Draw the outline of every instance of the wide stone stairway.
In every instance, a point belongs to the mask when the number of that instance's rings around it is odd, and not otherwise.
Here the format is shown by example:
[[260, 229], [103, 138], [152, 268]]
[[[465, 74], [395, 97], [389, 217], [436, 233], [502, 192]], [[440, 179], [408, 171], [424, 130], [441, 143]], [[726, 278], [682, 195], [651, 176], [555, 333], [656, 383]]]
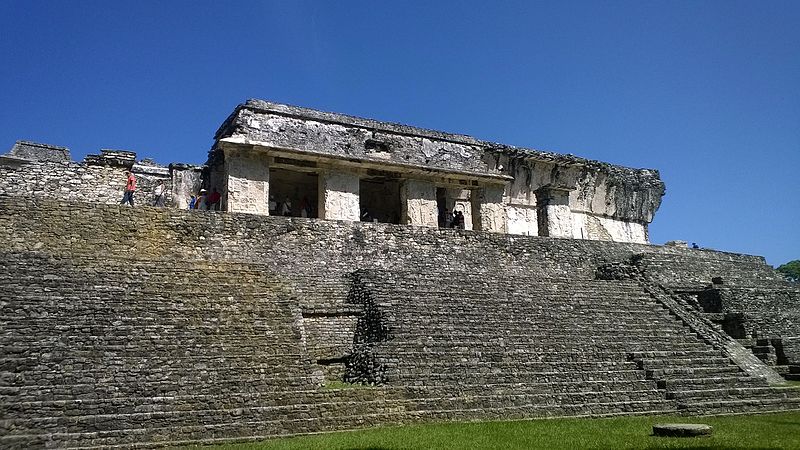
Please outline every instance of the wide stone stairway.
[[707, 343], [634, 281], [546, 279], [536, 275], [511, 277], [500, 273], [463, 273], [444, 270], [434, 274], [370, 271], [360, 272], [356, 285], [373, 326], [362, 328], [362, 353], [353, 357], [371, 360], [372, 373], [350, 375], [392, 385], [412, 386], [423, 399], [418, 406], [433, 416], [518, 418], [535, 416], [593, 415], [672, 412], [701, 414], [800, 409], [800, 396], [794, 388], [770, 387], [764, 378], [747, 375], [723, 351]]
[[393, 420], [380, 394], [368, 391], [320, 389], [321, 379], [303, 345], [299, 306], [284, 284], [265, 274], [262, 266], [235, 263], [173, 260], [143, 261], [132, 259], [79, 257], [61, 258], [32, 252], [0, 253], [0, 343], [4, 350], [0, 363], [0, 403], [4, 406], [0, 426], [0, 448], [96, 446], [149, 443], [212, 442], [216, 439], [253, 438], [364, 426]]
[[[725, 348], [703, 337], [639, 280], [593, 280], [595, 263], [564, 259], [572, 249], [559, 249], [565, 240], [521, 239], [511, 248], [504, 242], [485, 242], [475, 233], [413, 231], [424, 245], [374, 259], [373, 247], [303, 237], [298, 247], [277, 246], [242, 255], [219, 241], [217, 256], [197, 257], [213, 246], [182, 252], [187, 247], [165, 245], [166, 239], [196, 228], [160, 224], [149, 234], [137, 228], [145, 240], [122, 245], [97, 236], [84, 224], [71, 224], [72, 238], [40, 231], [20, 238], [24, 230], [38, 226], [35, 221], [6, 236], [15, 250], [0, 250], [0, 406], [0, 448], [145, 446], [260, 439], [275, 436], [435, 420], [499, 420], [541, 417], [671, 413], [696, 414], [762, 412], [800, 408], [797, 390], [770, 385], [764, 377], [748, 375]], [[451, 262], [435, 259], [458, 246], [447, 244], [462, 242], [462, 256], [497, 253], [505, 264], [465, 258]], [[320, 362], [326, 354], [343, 356], [344, 383], [330, 383], [331, 375]], [[327, 267], [307, 262], [318, 254], [306, 249], [310, 242], [345, 249], [328, 252]], [[291, 238], [286, 221], [264, 221]], [[172, 213], [170, 220], [198, 220], [196, 214]], [[100, 209], [105, 214], [133, 214], [121, 208]], [[374, 229], [375, 233], [408, 231], [399, 227]], [[105, 227], [127, 222], [106, 218]], [[355, 333], [341, 325], [352, 319]], [[137, 244], [149, 253], [137, 257]], [[539, 253], [551, 259], [535, 264]], [[341, 353], [351, 339], [352, 350]]]

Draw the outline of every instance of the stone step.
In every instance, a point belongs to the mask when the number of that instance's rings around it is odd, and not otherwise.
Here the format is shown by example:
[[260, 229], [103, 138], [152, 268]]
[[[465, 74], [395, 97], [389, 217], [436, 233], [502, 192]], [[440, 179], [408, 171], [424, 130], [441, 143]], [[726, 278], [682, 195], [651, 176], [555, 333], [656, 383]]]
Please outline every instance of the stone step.
[[402, 351], [411, 351], [427, 353], [439, 351], [449, 353], [463, 349], [470, 349], [474, 351], [501, 351], [510, 352], [523, 351], [528, 353], [535, 352], [547, 352], [562, 351], [567, 353], [584, 352], [597, 352], [620, 353], [627, 356], [632, 352], [646, 352], [667, 351], [672, 348], [679, 348], [686, 351], [705, 351], [709, 346], [698, 342], [694, 343], [675, 343], [669, 340], [657, 341], [608, 341], [590, 338], [586, 340], [578, 339], [561, 339], [553, 341], [544, 341], [526, 336], [493, 338], [483, 342], [479, 342], [468, 340], [434, 340], [404, 341], [392, 340], [382, 344], [378, 353], [389, 354], [395, 350]]
[[[449, 395], [481, 395], [482, 393], [494, 395], [514, 394], [592, 392], [604, 392], [629, 390], [634, 391], [653, 391], [657, 389], [655, 381], [640, 379], [579, 380], [559, 380], [558, 376], [563, 374], [551, 374], [542, 374], [551, 380], [544, 382], [539, 382], [533, 379], [515, 382], [492, 382], [488, 380], [482, 380], [475, 382], [470, 378], [465, 378], [456, 383], [442, 383], [436, 378], [426, 379], [423, 384], [395, 385], [382, 385], [382, 388], [392, 387], [402, 390], [404, 397], [411, 397]], [[411, 382], [421, 382], [424, 380], [415, 380]], [[443, 379], [447, 379], [446, 375]]]
[[439, 347], [431, 346], [427, 352], [422, 345], [419, 350], [409, 349], [387, 351], [383, 349], [379, 354], [377, 360], [385, 363], [389, 362], [420, 361], [437, 360], [443, 362], [461, 362], [465, 360], [469, 362], [514, 362], [520, 360], [527, 362], [558, 363], [566, 362], [625, 361], [625, 353], [620, 351], [589, 350], [591, 349], [569, 351], [563, 350], [546, 350], [519, 348], [495, 348], [485, 347], [481, 348], [459, 347]]
[[721, 357], [726, 358], [725, 354], [722, 350], [714, 349], [707, 345], [706, 348], [694, 349], [665, 350], [645, 351], [634, 351], [629, 353], [629, 357], [634, 360], [647, 360], [663, 358], [666, 359], [672, 359], [677, 358], [679, 359], [713, 357]]
[[668, 391], [666, 395], [668, 399], [674, 399], [680, 401], [694, 401], [702, 399], [714, 399], [714, 401], [722, 401], [726, 399], [745, 399], [768, 398], [795, 398], [800, 399], [800, 393], [794, 388], [782, 388], [763, 386], [755, 387], [729, 387], [709, 389], [683, 390]]
[[[44, 401], [8, 404], [8, 414], [14, 418], [2, 422], [1, 426], [16, 426], [32, 421], [46, 421], [50, 423], [61, 418], [82, 420], [92, 416], [132, 416], [140, 414], [170, 414], [192, 411], [225, 410], [234, 405], [238, 408], [250, 410], [284, 409], [288, 410], [313, 404], [317, 407], [340, 401], [334, 392], [316, 391], [312, 392], [286, 392], [270, 395], [226, 395], [195, 397], [125, 398], [103, 399], [87, 401]], [[663, 400], [663, 394], [654, 388], [638, 391], [630, 387], [622, 391], [593, 391], [547, 392], [541, 391], [497, 392], [476, 390], [469, 392], [461, 392], [456, 395], [444, 395], [440, 392], [416, 391], [419, 395], [400, 398], [397, 390], [388, 394], [392, 398], [386, 399], [386, 390], [361, 396], [356, 399], [348, 397], [349, 409], [357, 402], [361, 410], [367, 412], [375, 408], [382, 401], [388, 401], [408, 409], [428, 408], [461, 409], [466, 404], [502, 405], [507, 406], [546, 404], [606, 402], [615, 400], [624, 401]], [[91, 416], [82, 416], [83, 411], [92, 411]], [[413, 393], [406, 389], [405, 393]]]
[[737, 366], [732, 364], [724, 366], [710, 366], [704, 367], [700, 366], [694, 367], [665, 367], [654, 369], [645, 369], [647, 379], [656, 379], [679, 380], [687, 378], [703, 378], [723, 376], [728, 376], [738, 374], [744, 377], [744, 372]]
[[769, 386], [765, 377], [739, 376], [727, 376], [723, 373], [718, 376], [690, 378], [669, 378], [657, 380], [659, 388], [670, 390], [680, 390], [709, 388], [728, 387], [742, 387]]
[[620, 368], [575, 370], [570, 370], [559, 367], [530, 367], [512, 371], [497, 370], [493, 372], [473, 372], [462, 370], [450, 370], [443, 368], [436, 371], [419, 371], [405, 370], [387, 371], [385, 377], [387, 384], [398, 385], [421, 386], [425, 385], [429, 386], [447, 384], [454, 385], [484, 383], [490, 384], [501, 383], [522, 383], [526, 384], [537, 383], [595, 381], [599, 382], [622, 381], [646, 381], [641, 371]]
[[72, 377], [68, 374], [55, 374], [46, 386], [27, 379], [16, 381], [6, 381], [0, 388], [0, 401], [26, 401], [110, 398], [132, 396], [158, 397], [197, 394], [208, 395], [218, 392], [268, 392], [291, 388], [301, 390], [315, 388], [319, 382], [308, 372], [301, 372], [291, 368], [287, 369], [271, 368], [271, 373], [258, 373], [256, 368], [251, 373], [239, 372], [233, 373], [229, 371], [200, 373], [194, 372], [165, 371], [163, 376], [154, 377], [148, 373], [115, 376], [111, 373], [99, 374], [95, 376]]
[[728, 357], [702, 357], [680, 358], [645, 358], [638, 360], [639, 366], [646, 370], [673, 367], [707, 367], [716, 365], [719, 366], [728, 366], [733, 364]]
[[704, 401], [687, 401], [678, 403], [679, 411], [684, 414], [699, 415], [741, 414], [750, 412], [761, 413], [796, 410], [800, 410], [800, 398], [759, 398], [755, 399], [747, 399]]

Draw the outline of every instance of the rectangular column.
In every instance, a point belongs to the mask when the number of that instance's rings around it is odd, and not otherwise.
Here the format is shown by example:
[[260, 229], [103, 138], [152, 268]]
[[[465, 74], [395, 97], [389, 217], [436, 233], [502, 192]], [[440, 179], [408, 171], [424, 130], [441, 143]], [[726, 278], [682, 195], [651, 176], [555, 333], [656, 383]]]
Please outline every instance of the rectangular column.
[[360, 217], [359, 190], [359, 179], [358, 174], [339, 171], [327, 171], [319, 174], [318, 181], [319, 190], [318, 188], [319, 200], [318, 205], [319, 217], [330, 220], [338, 220], [359, 221]]
[[547, 186], [545, 186], [536, 191], [538, 210], [539, 236], [558, 237], [573, 237], [573, 221], [572, 214], [569, 204], [569, 190]]
[[401, 198], [402, 214], [401, 223], [412, 225], [431, 227], [438, 227], [438, 215], [436, 197], [436, 189], [434, 184], [429, 182], [418, 180], [409, 179], [404, 181], [401, 190]]
[[269, 193], [269, 157], [264, 153], [249, 150], [231, 149], [225, 149], [225, 172], [227, 196], [226, 203], [228, 212], [239, 212], [263, 215], [269, 215], [268, 203]]
[[473, 225], [475, 230], [503, 233], [507, 233], [507, 215], [503, 201], [504, 186], [487, 186], [473, 191], [472, 192]]

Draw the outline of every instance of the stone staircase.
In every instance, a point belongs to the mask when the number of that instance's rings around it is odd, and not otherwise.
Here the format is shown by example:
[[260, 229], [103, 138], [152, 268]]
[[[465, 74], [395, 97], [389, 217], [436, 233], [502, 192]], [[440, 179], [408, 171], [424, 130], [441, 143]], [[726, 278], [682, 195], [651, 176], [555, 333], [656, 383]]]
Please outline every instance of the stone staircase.
[[383, 271], [363, 271], [358, 276], [366, 311], [376, 312], [386, 329], [385, 336], [370, 343], [359, 357], [371, 359], [373, 381], [390, 385], [412, 386], [431, 396], [458, 392], [468, 403], [446, 402], [456, 416], [464, 409], [503, 407], [511, 401], [511, 411], [523, 411], [531, 416], [549, 415], [547, 406], [561, 415], [594, 415], [628, 413], [680, 412], [701, 414], [800, 409], [800, 394], [790, 388], [770, 387], [765, 379], [747, 375], [722, 352], [706, 342], [634, 281], [573, 280], [518, 276], [510, 277], [501, 273], [411, 273]]
[[0, 425], [0, 448], [100, 446], [155, 442], [207, 441], [222, 438], [266, 436], [342, 428], [342, 423], [353, 426], [371, 415], [379, 422], [391, 421], [391, 416], [371, 392], [319, 390], [320, 378], [302, 343], [299, 306], [283, 282], [269, 276], [257, 265], [196, 261], [140, 261], [133, 259], [60, 258], [36, 253], [3, 253], [0, 263], [0, 310], [2, 355], [0, 359], [0, 399], [4, 412]]

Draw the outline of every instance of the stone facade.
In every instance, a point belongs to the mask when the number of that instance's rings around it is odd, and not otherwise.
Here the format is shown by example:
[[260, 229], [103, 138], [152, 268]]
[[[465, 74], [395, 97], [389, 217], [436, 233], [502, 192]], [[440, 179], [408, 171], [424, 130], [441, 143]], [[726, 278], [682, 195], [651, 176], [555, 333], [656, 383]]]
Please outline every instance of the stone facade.
[[[217, 142], [211, 153], [210, 166], [241, 165], [234, 160], [241, 149], [246, 148], [283, 160], [286, 170], [311, 170], [321, 174], [333, 167], [338, 172], [352, 173], [364, 180], [376, 179], [383, 183], [402, 182], [414, 187], [426, 183], [443, 192], [465, 192], [465, 228], [504, 233], [644, 243], [648, 242], [647, 228], [660, 204], [664, 186], [655, 170], [625, 168], [571, 156], [518, 148], [478, 140], [474, 138], [256, 100], [251, 100], [237, 108], [216, 133]], [[442, 221], [440, 216], [434, 221], [415, 217], [415, 207], [431, 200], [430, 192], [420, 192], [421, 198], [409, 198], [407, 189], [399, 202], [403, 211], [402, 223], [415, 224], [415, 218], [426, 226], [438, 226]], [[454, 197], [436, 193], [437, 217], [445, 210], [452, 210]], [[375, 171], [391, 172], [391, 177], [381, 175], [375, 179]], [[361, 204], [359, 217], [368, 209]], [[329, 195], [319, 191], [320, 198]]]

